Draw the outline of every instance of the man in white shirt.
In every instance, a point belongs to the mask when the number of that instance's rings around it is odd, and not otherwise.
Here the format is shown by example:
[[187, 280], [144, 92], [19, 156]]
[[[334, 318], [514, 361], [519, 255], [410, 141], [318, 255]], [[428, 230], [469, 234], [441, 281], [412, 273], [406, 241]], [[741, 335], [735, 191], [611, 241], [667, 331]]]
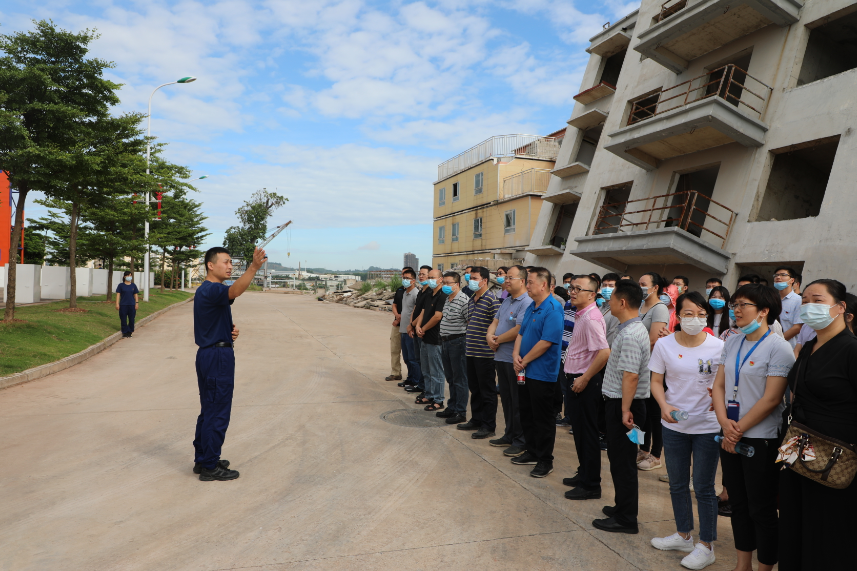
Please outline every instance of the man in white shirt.
[[783, 336], [790, 344], [794, 348], [796, 341], [795, 337], [800, 331], [803, 322], [800, 317], [800, 307], [802, 303], [801, 297], [793, 292], [793, 288], [797, 272], [792, 268], [784, 266], [780, 266], [775, 270], [774, 277], [774, 288], [778, 290], [782, 305], [782, 310], [779, 318], [783, 331]]

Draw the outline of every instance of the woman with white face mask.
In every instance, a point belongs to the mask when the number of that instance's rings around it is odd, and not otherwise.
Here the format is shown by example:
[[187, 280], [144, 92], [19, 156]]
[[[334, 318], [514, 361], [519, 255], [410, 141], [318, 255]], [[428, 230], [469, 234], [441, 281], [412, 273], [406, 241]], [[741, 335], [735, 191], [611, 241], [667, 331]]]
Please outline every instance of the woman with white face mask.
[[[713, 404], [723, 434], [720, 455], [724, 486], [728, 489], [732, 513], [731, 522], [737, 557], [736, 571], [752, 571], [753, 551], [757, 552], [759, 571], [771, 571], [778, 560], [778, 535], [777, 488], [779, 465], [775, 463], [780, 442], [779, 435], [782, 423], [783, 401], [787, 377], [794, 362], [791, 345], [781, 337], [772, 333], [771, 325], [778, 319], [782, 306], [780, 297], [775, 289], [759, 284], [747, 284], [736, 291], [729, 306], [734, 312], [736, 324], [741, 333], [729, 337], [725, 342], [720, 366], [716, 375], [713, 390]], [[740, 442], [754, 448], [753, 456], [737, 454], [735, 446]], [[785, 502], [793, 499], [781, 496]]]
[[[792, 420], [829, 438], [857, 445], [857, 339], [847, 326], [848, 300], [844, 285], [836, 280], [824, 279], [814, 281], [803, 290], [800, 318], [816, 332], [816, 338], [806, 342], [787, 379], [793, 395]], [[857, 510], [857, 478], [846, 489], [836, 489], [824, 486], [787, 469], [780, 472], [779, 569], [787, 571], [825, 569], [854, 569], [854, 552], [848, 547], [854, 536], [854, 515]]]
[[119, 311], [121, 330], [124, 338], [131, 338], [135, 328], [135, 321], [136, 313], [139, 308], [139, 291], [137, 287], [133, 282], [133, 273], [125, 270], [122, 283], [118, 284], [115, 293], [117, 294], [115, 304], [116, 310]]
[[[720, 428], [715, 413], [710, 410], [711, 399], [709, 395], [720, 361], [724, 343], [705, 331], [712, 310], [703, 296], [696, 291], [679, 296], [676, 303], [677, 315], [681, 329], [674, 334], [660, 339], [656, 342], [650, 361], [652, 396], [659, 405], [663, 430], [663, 443], [677, 533], [667, 537], [651, 539], [651, 543], [656, 549], [689, 552], [681, 564], [690, 569], [701, 569], [715, 562], [713, 543], [716, 539], [718, 500], [715, 490], [715, 478], [719, 461], [719, 445], [713, 438], [719, 434]], [[691, 461], [693, 465], [693, 487], [698, 505], [700, 532], [699, 541], [695, 546], [691, 532], [694, 528], [690, 486]], [[669, 386], [669, 391], [665, 391], [664, 382]]]

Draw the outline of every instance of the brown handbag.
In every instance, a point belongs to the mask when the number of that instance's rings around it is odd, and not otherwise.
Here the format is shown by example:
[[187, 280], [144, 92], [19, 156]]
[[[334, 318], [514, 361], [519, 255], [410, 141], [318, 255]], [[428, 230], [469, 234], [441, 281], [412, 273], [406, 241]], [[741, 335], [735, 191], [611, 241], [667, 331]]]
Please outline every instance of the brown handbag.
[[[788, 416], [788, 428], [781, 445], [784, 445], [794, 437], [798, 437], [799, 446], [796, 460], [788, 467], [795, 472], [822, 485], [836, 489], [843, 489], [848, 487], [852, 482], [857, 474], [857, 446], [824, 435], [797, 422], [793, 422], [792, 417], [798, 383], [805, 373], [807, 357], [802, 360], [799, 368]], [[814, 460], [806, 461], [802, 460], [803, 452], [809, 443], [813, 446], [816, 456]]]

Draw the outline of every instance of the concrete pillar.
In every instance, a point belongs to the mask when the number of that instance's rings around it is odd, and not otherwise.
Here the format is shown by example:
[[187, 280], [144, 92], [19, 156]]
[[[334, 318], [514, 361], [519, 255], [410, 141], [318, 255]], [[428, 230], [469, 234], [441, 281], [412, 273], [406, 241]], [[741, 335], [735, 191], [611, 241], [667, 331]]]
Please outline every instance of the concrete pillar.
[[77, 285], [76, 283], [76, 292], [79, 297], [89, 297], [93, 295], [93, 276], [94, 268], [75, 268]]

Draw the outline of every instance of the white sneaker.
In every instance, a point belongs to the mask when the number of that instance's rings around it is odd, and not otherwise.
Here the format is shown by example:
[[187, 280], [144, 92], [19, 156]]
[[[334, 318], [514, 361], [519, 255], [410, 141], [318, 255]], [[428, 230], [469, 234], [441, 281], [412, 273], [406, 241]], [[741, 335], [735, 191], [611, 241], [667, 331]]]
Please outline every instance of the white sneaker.
[[670, 536], [662, 538], [655, 538], [651, 539], [651, 545], [660, 550], [675, 550], [689, 553], [694, 551], [694, 545], [692, 536], [689, 536], [686, 540], [677, 533]]
[[706, 547], [701, 543], [697, 543], [694, 550], [687, 556], [682, 559], [681, 565], [689, 569], [700, 570], [714, 563], [715, 561], [715, 556], [713, 552], [713, 544], [710, 549]]

